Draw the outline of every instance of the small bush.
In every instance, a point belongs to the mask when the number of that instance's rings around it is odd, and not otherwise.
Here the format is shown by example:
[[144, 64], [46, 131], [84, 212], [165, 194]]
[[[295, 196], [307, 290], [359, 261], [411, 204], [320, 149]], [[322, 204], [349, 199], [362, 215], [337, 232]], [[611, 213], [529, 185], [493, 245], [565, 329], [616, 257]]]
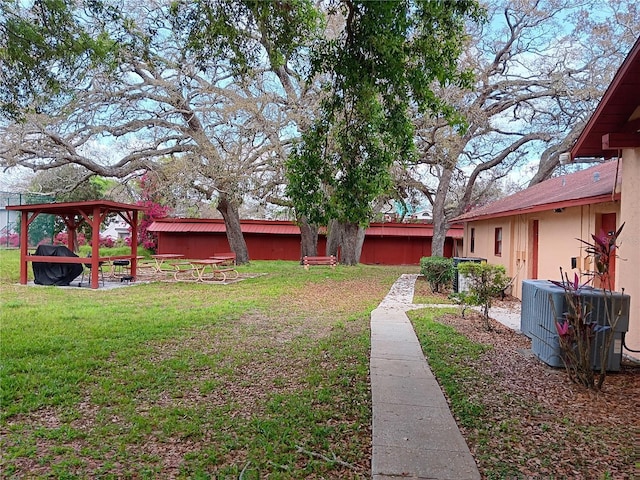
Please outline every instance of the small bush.
[[454, 269], [453, 260], [454, 259], [436, 256], [424, 257], [420, 258], [421, 273], [429, 283], [433, 292], [439, 292], [441, 287], [448, 289], [452, 284], [455, 272]]
[[504, 266], [485, 263], [465, 262], [458, 265], [458, 272], [468, 278], [469, 293], [462, 298], [467, 303], [474, 304], [482, 306], [487, 329], [490, 329], [489, 316], [489, 309], [492, 303], [492, 298], [502, 294], [502, 291], [508, 286], [510, 279], [506, 274], [506, 270]]

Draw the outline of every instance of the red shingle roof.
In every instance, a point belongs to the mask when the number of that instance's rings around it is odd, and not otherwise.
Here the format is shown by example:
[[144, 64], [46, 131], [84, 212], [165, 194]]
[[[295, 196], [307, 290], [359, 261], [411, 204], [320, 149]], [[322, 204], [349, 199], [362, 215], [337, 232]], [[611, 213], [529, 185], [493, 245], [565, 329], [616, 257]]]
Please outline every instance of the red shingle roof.
[[575, 173], [549, 179], [536, 185], [484, 206], [476, 208], [452, 220], [458, 222], [522, 214], [588, 204], [610, 201], [614, 195], [619, 195], [615, 186], [621, 183], [622, 170], [617, 161], [610, 161]]

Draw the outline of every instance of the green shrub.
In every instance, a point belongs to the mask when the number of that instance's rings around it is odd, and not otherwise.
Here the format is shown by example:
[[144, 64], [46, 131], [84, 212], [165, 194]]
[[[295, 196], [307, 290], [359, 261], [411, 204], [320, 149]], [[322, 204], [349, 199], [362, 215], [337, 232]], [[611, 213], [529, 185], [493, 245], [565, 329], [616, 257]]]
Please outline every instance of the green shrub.
[[506, 274], [506, 268], [502, 265], [496, 265], [487, 263], [465, 262], [457, 266], [459, 273], [467, 277], [469, 290], [469, 294], [465, 295], [463, 301], [482, 306], [487, 328], [490, 329], [489, 318], [489, 309], [491, 306], [493, 297], [500, 295], [510, 282], [510, 278]]
[[422, 257], [420, 260], [421, 273], [429, 283], [433, 292], [440, 292], [440, 287], [449, 288], [453, 281], [455, 271], [454, 270], [453, 260], [454, 259], [436, 256], [430, 257]]

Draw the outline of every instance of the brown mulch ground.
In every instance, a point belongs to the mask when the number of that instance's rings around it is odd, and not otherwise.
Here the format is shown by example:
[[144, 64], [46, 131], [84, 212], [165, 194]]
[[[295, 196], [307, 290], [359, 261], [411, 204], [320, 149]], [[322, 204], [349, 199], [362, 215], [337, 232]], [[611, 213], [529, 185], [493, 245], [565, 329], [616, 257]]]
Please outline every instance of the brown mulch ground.
[[[530, 353], [530, 339], [492, 320], [492, 331], [487, 331], [482, 318], [474, 312], [467, 311], [464, 318], [458, 315], [447, 315], [439, 320], [451, 326], [473, 341], [492, 346], [490, 350], [470, 366], [482, 374], [487, 374], [494, 380], [489, 383], [478, 382], [473, 388], [473, 396], [487, 407], [484, 424], [489, 426], [488, 433], [461, 430], [485, 478], [520, 478], [631, 479], [640, 478], [640, 365], [624, 360], [620, 373], [608, 373], [602, 392], [595, 392], [570, 382], [564, 370], [547, 366]], [[508, 307], [519, 300], [507, 297], [504, 302], [498, 301], [493, 306]], [[416, 282], [416, 295], [421, 287], [420, 282]]]

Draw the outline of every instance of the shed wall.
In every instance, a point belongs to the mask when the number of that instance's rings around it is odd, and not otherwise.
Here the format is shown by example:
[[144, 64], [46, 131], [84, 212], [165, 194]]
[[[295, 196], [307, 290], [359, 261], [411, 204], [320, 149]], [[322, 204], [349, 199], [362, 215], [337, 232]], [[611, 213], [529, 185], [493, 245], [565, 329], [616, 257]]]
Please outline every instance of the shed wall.
[[431, 238], [420, 237], [416, 238], [402, 237], [367, 237], [364, 242], [360, 261], [365, 264], [380, 264], [384, 265], [401, 264], [418, 264], [421, 257], [431, 255]]
[[[206, 259], [217, 253], [230, 251], [230, 247], [225, 233], [164, 232], [158, 232], [158, 253], [164, 254], [169, 253], [178, 253], [192, 259]], [[254, 260], [300, 260], [300, 237], [288, 235], [270, 235], [245, 233], [244, 236], [250, 258]]]
[[[360, 262], [366, 264], [397, 265], [418, 265], [421, 257], [431, 256], [431, 237], [419, 236], [367, 236], [364, 241]], [[229, 251], [230, 247], [224, 232], [197, 233], [193, 232], [167, 232], [159, 231], [158, 236], [158, 254], [177, 253], [193, 259], [202, 259], [210, 257], [217, 253]], [[296, 235], [269, 233], [270, 234], [245, 232], [244, 235], [250, 259], [255, 260], [300, 260], [301, 251], [300, 236]], [[445, 244], [445, 256], [450, 257], [454, 255], [454, 242], [453, 238], [447, 238]], [[326, 238], [323, 234], [318, 239], [318, 254], [322, 255], [326, 253]]]

